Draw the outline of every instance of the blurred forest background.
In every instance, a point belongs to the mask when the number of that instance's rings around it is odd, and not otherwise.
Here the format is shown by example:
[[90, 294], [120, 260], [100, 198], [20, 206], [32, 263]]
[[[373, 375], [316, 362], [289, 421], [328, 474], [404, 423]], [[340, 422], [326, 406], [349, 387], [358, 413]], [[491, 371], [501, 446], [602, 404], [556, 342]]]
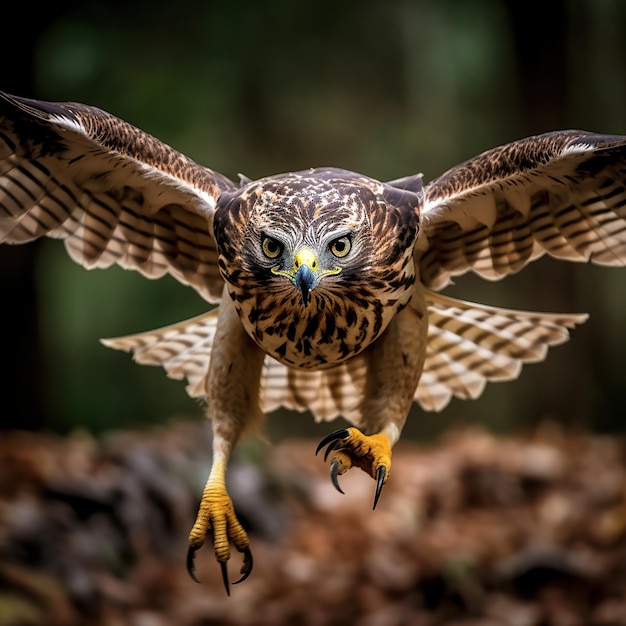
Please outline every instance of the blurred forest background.
[[[337, 494], [328, 478], [328, 466], [312, 454], [317, 440], [336, 427], [281, 410], [269, 418], [267, 431], [274, 448], [251, 440], [238, 448], [229, 468], [229, 489], [242, 523], [249, 530], [255, 562], [253, 575], [227, 599], [210, 548], [204, 548], [196, 558], [201, 585], [191, 582], [185, 568], [186, 538], [210, 464], [210, 429], [199, 404], [186, 396], [183, 382], [168, 380], [161, 369], [137, 366], [128, 355], [103, 348], [97, 339], [143, 331], [201, 314], [207, 306], [194, 291], [166, 278], [154, 282], [118, 268], [89, 272], [72, 263], [59, 241], [47, 240], [24, 246], [0, 246], [1, 393], [0, 432], [0, 626], [322, 626], [626, 626], [626, 384], [626, 271], [543, 259], [499, 284], [462, 276], [448, 293], [487, 304], [542, 311], [589, 312], [591, 318], [541, 364], [527, 366], [518, 381], [489, 385], [479, 401], [453, 401], [441, 414], [426, 414], [414, 407], [394, 456], [393, 475], [372, 513], [373, 481], [356, 470], [341, 478], [346, 494]], [[61, 3], [4, 2], [2, 14], [0, 89], [17, 95], [96, 105], [146, 130], [198, 161], [235, 179], [240, 171], [251, 178], [313, 166], [334, 165], [386, 180], [422, 171], [426, 181], [481, 151], [534, 133], [570, 127], [626, 135], [626, 3], [621, 0], [429, 0], [261, 1], [66, 0]], [[242, 559], [236, 553], [229, 569], [233, 580]]]
[[[626, 3], [616, 0], [566, 0], [507, 2], [500, 0], [406, 0], [291, 3], [280, 0], [240, 0], [236, 2], [71, 0], [61, 3], [11, 3], [5, 12], [0, 88], [11, 93], [48, 100], [77, 101], [99, 106], [150, 132], [200, 162], [235, 179], [240, 171], [251, 178], [318, 165], [342, 166], [384, 180], [422, 171], [428, 180], [461, 161], [498, 144], [547, 130], [574, 127], [615, 134], [626, 133]], [[104, 349], [96, 340], [140, 331], [185, 319], [205, 311], [205, 303], [192, 291], [166, 278], [153, 282], [117, 268], [89, 273], [72, 263], [57, 240], [20, 247], [0, 246], [0, 313], [4, 330], [1, 426], [67, 432], [79, 426], [95, 432], [124, 425], [156, 423], [175, 415], [202, 416], [201, 406], [186, 397], [182, 382], [168, 380], [160, 369], [136, 366], [127, 355]], [[442, 414], [424, 414], [415, 407], [407, 428], [408, 437], [428, 440], [452, 424], [477, 423], [499, 432], [523, 430], [548, 417], [570, 427], [614, 432], [623, 430], [626, 395], [626, 272], [543, 260], [499, 284], [489, 284], [466, 275], [449, 293], [489, 304], [546, 311], [590, 312], [590, 321], [573, 333], [572, 342], [552, 350], [544, 364], [527, 366], [518, 382], [489, 385], [479, 402], [453, 401]], [[326, 433], [309, 419], [282, 412], [268, 421], [270, 436]]]

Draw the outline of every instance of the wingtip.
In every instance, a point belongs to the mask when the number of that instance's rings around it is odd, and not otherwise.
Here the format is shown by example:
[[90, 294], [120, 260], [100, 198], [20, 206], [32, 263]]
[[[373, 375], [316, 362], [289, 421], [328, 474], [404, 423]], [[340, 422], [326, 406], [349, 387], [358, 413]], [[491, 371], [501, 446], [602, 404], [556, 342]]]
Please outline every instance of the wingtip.
[[132, 350], [132, 347], [127, 345], [125, 342], [126, 337], [116, 337], [112, 338], [100, 338], [99, 341], [102, 345], [108, 348], [124, 351], [128, 352]]
[[18, 96], [6, 92], [0, 91], [0, 110], [7, 107], [18, 111], [22, 115], [24, 119], [49, 121], [52, 118], [63, 118], [75, 123], [78, 121], [75, 114], [62, 103], [52, 102]]

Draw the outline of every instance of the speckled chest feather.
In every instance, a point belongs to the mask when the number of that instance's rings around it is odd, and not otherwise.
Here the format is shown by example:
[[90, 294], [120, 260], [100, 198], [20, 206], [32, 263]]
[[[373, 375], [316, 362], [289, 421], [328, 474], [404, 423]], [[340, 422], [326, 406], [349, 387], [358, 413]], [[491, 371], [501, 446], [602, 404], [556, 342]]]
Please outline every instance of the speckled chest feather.
[[[410, 299], [415, 279], [413, 247], [419, 228], [419, 198], [415, 193], [397, 189], [348, 171], [326, 168], [295, 173], [259, 180], [221, 198], [215, 215], [214, 230], [218, 247], [220, 269], [245, 330], [262, 349], [282, 363], [303, 368], [330, 367], [358, 354], [380, 336], [393, 317]], [[316, 260], [315, 271], [321, 276], [305, 302], [293, 281], [285, 277], [301, 249], [311, 250]], [[338, 236], [349, 239], [350, 252], [339, 259], [329, 251]], [[281, 257], [269, 258], [263, 253], [263, 240], [268, 237], [280, 244]]]

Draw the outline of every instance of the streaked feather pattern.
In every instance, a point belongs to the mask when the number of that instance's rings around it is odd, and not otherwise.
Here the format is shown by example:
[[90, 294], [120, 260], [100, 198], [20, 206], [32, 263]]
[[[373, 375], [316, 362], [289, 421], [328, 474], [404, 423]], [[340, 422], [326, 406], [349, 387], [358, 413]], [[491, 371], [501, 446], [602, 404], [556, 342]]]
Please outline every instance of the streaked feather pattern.
[[[383, 184], [350, 172], [328, 168], [252, 181], [244, 179], [240, 189], [223, 175], [201, 166], [141, 130], [97, 108], [74, 103], [47, 103], [0, 94], [0, 242], [21, 243], [43, 236], [63, 239], [71, 258], [88, 268], [103, 268], [116, 264], [154, 279], [168, 273], [197, 290], [203, 298], [216, 303], [223, 294], [224, 276], [245, 286], [237, 299], [262, 302], [263, 338], [278, 335], [280, 328], [341, 339], [345, 322], [354, 330], [357, 318], [371, 303], [363, 294], [378, 287], [391, 306], [398, 306], [393, 289], [409, 289], [413, 276], [410, 263], [398, 253], [418, 235], [413, 254], [422, 281], [414, 284], [412, 298], [426, 297], [429, 325], [424, 370], [413, 398], [426, 410], [441, 410], [452, 397], [476, 398], [488, 381], [515, 379], [523, 363], [544, 359], [547, 348], [567, 340], [569, 330], [586, 318], [580, 315], [547, 315], [492, 308], [447, 298], [421, 286], [439, 291], [454, 277], [471, 270], [490, 280], [500, 279], [546, 253], [558, 258], [609, 265], [626, 264], [626, 138], [575, 131], [560, 131], [523, 139], [489, 150], [453, 168], [424, 186], [420, 174]], [[324, 194], [344, 213], [363, 203], [376, 226], [366, 245], [374, 244], [364, 264], [353, 269], [353, 286], [339, 282], [332, 297], [352, 289], [334, 310], [322, 299], [314, 300], [327, 308], [319, 325], [309, 310], [299, 324], [286, 324], [284, 310], [274, 325], [267, 295], [275, 276], [246, 256], [244, 272], [238, 264], [248, 248], [255, 249], [248, 223], [252, 203], [265, 202], [274, 222], [279, 218], [295, 233], [298, 225], [284, 207], [272, 203], [289, 189], [289, 203], [315, 222], [320, 233], [332, 230], [333, 221], [321, 216], [317, 185], [336, 185]], [[283, 365], [269, 356], [264, 359], [259, 403], [265, 412], [283, 406], [301, 411], [309, 408], [318, 420], [342, 416], [362, 425], [361, 399], [372, 391], [368, 387], [368, 348], [361, 344], [357, 355], [318, 371]], [[104, 341], [105, 345], [133, 352], [137, 362], [163, 366], [170, 377], [187, 379], [190, 396], [203, 396], [218, 316], [216, 311], [152, 332]], [[220, 262], [212, 222], [219, 198], [230, 213], [222, 211], [223, 248]], [[376, 278], [392, 251], [399, 265], [383, 279]], [[359, 184], [371, 195], [361, 203]], [[344, 312], [346, 320], [335, 319], [330, 310]], [[229, 221], [239, 234], [236, 242]], [[265, 214], [257, 208], [262, 226]], [[255, 280], [263, 282], [255, 293]]]
[[148, 278], [158, 278], [168, 273], [184, 284], [192, 285], [207, 301], [216, 302], [222, 293], [223, 283], [217, 264], [217, 250], [212, 234], [211, 220], [216, 199], [222, 192], [236, 186], [223, 176], [197, 164], [146, 133], [96, 108], [72, 103], [61, 105], [35, 102], [0, 94], [0, 243], [23, 243], [41, 236], [63, 239], [71, 257], [86, 268], [105, 268], [115, 264], [138, 271]]
[[[446, 407], [453, 396], [463, 399], [474, 399], [480, 396], [487, 382], [514, 380], [518, 376], [523, 364], [544, 360], [549, 347], [558, 345], [568, 340], [570, 330], [587, 319], [585, 314], [545, 314], [496, 308], [468, 302], [427, 291], [429, 323], [425, 365], [414, 398], [425, 411], [439, 411]], [[311, 410], [317, 421], [331, 420], [341, 415], [356, 425], [363, 425], [359, 410], [367, 382], [367, 352], [335, 367], [323, 370], [304, 370], [283, 365], [269, 355], [265, 357], [261, 380], [260, 407], [264, 413], [283, 407], [299, 411]], [[193, 398], [205, 395], [204, 381], [209, 364], [217, 320], [217, 308], [211, 312], [183, 322], [149, 332], [101, 341], [108, 347], [133, 352], [135, 361], [141, 364], [162, 366], [172, 379], [188, 379], [187, 391]]]
[[626, 141], [623, 137], [595, 135], [581, 131], [561, 131], [528, 138], [490, 150], [450, 170], [426, 186], [424, 207], [422, 213], [424, 238], [418, 246], [422, 280], [429, 288], [440, 289], [450, 282], [451, 278], [471, 270], [488, 280], [498, 280], [521, 269], [529, 262], [545, 254], [569, 261], [590, 261], [602, 265], [623, 266], [626, 262], [626, 164], [624, 156]]
[[524, 363], [538, 362], [545, 358], [548, 347], [556, 346], [568, 340], [569, 330], [588, 319], [586, 314], [546, 314], [491, 307], [444, 296], [428, 290], [425, 296], [428, 304], [429, 322], [425, 364], [415, 397], [423, 409], [438, 411], [446, 407], [453, 396], [463, 399], [474, 399], [480, 396], [487, 382], [504, 381], [516, 379]]
[[[365, 383], [366, 365], [364, 359], [353, 359], [346, 364], [326, 370], [302, 370], [285, 366], [267, 354], [263, 366], [259, 404], [264, 413], [283, 407], [299, 411], [311, 410], [317, 420], [331, 420], [341, 415], [352, 418], [358, 423], [358, 401]], [[202, 397], [206, 395], [205, 380], [209, 365], [218, 318], [218, 308], [210, 312], [180, 323], [143, 333], [101, 340], [106, 347], [131, 352], [136, 363], [163, 367], [170, 378], [187, 381], [186, 391], [192, 397]]]

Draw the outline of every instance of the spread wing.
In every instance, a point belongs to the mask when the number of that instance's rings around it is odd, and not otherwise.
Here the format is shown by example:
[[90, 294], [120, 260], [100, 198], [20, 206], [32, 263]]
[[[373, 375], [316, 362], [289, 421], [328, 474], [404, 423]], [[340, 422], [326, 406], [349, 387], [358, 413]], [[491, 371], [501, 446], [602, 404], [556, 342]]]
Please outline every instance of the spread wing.
[[138, 271], [148, 278], [157, 278], [169, 273], [184, 284], [192, 285], [207, 301], [218, 302], [222, 292], [223, 282], [218, 270], [216, 245], [212, 234], [212, 222], [216, 199], [223, 191], [235, 188], [235, 184], [223, 176], [199, 165], [143, 131], [97, 108], [74, 103], [50, 103], [20, 98], [0, 93], [0, 243], [22, 243], [44, 236], [63, 239], [71, 258], [87, 268], [104, 268], [115, 264]]
[[[471, 270], [488, 280], [497, 280], [518, 271], [528, 263], [546, 253], [560, 259], [620, 266], [626, 264], [626, 137], [598, 135], [582, 131], [571, 130], [554, 132], [527, 138], [490, 150], [451, 169], [426, 185], [421, 236], [416, 247], [423, 283], [434, 289], [441, 289], [455, 276]], [[403, 179], [398, 186], [410, 187], [411, 180]]]

